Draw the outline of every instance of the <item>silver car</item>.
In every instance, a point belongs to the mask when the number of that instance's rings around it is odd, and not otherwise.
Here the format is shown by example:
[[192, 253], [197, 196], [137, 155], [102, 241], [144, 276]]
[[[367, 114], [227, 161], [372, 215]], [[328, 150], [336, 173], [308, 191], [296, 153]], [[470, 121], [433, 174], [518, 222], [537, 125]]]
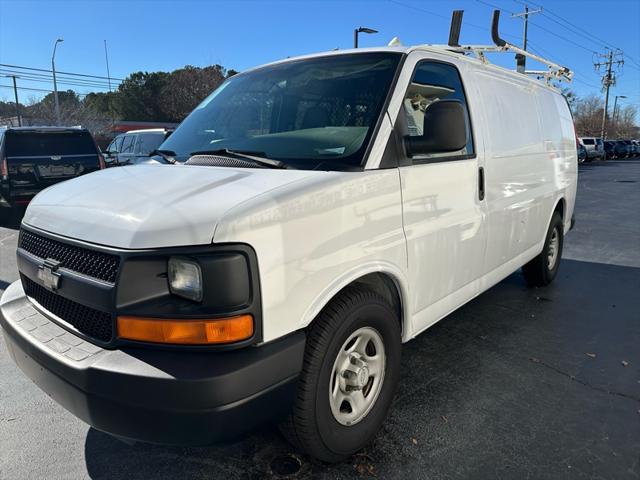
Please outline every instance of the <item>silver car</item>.
[[579, 139], [581, 144], [585, 147], [586, 153], [586, 157], [585, 161], [590, 161], [598, 159], [603, 159], [604, 155], [604, 145], [602, 139], [598, 137], [580, 137]]
[[132, 130], [117, 136], [102, 153], [104, 154], [108, 166], [125, 165], [133, 165], [153, 163], [159, 163], [150, 157], [172, 132], [171, 129], [158, 128], [152, 129]]

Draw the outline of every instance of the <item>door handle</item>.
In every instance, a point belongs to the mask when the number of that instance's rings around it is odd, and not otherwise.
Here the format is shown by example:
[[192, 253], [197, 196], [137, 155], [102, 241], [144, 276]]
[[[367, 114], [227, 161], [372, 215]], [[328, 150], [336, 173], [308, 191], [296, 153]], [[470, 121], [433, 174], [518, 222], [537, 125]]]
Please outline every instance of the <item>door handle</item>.
[[481, 201], [483, 201], [485, 197], [485, 180], [484, 169], [483, 167], [479, 167], [478, 175], [479, 191], [478, 189], [479, 199]]

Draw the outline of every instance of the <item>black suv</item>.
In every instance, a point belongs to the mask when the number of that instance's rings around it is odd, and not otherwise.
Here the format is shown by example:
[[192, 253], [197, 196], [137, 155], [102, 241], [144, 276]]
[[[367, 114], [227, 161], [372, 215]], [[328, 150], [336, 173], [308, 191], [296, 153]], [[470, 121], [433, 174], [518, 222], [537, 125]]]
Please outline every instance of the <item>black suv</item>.
[[104, 168], [104, 161], [93, 138], [88, 130], [80, 128], [50, 127], [19, 127], [0, 130], [0, 203], [4, 202], [11, 206], [26, 205], [40, 191], [53, 184]]

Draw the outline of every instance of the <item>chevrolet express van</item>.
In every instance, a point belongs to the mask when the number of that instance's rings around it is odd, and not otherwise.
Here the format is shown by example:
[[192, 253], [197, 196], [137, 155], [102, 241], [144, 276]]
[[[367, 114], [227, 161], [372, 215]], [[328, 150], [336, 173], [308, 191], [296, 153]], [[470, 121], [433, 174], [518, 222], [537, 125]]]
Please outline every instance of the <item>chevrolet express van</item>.
[[530, 286], [547, 286], [559, 272], [564, 236], [572, 226], [577, 176], [576, 138], [569, 108], [559, 91], [521, 75], [443, 47], [418, 46], [335, 51], [285, 60], [232, 76], [198, 106], [160, 148], [180, 163], [103, 170], [45, 190], [31, 202], [22, 224], [17, 252], [20, 280], [7, 287], [0, 303], [0, 318], [10, 353], [24, 373], [61, 405], [97, 429], [126, 439], [167, 444], [202, 445], [242, 433], [265, 421], [282, 421], [282, 431], [300, 450], [325, 461], [341, 460], [370, 442], [385, 419], [399, 381], [401, 345], [520, 268]]

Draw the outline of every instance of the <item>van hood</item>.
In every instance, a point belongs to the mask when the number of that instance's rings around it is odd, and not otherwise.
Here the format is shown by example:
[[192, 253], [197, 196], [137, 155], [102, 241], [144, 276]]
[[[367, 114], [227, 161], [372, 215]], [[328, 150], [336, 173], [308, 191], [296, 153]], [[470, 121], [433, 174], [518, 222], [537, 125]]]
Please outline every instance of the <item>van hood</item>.
[[71, 238], [102, 245], [130, 249], [137, 249], [208, 244], [212, 242], [216, 226], [229, 209], [257, 196], [312, 175], [311, 171], [293, 170], [281, 170], [173, 165], [143, 165], [111, 168], [61, 183], [39, 193], [30, 204], [23, 220], [26, 225]]

